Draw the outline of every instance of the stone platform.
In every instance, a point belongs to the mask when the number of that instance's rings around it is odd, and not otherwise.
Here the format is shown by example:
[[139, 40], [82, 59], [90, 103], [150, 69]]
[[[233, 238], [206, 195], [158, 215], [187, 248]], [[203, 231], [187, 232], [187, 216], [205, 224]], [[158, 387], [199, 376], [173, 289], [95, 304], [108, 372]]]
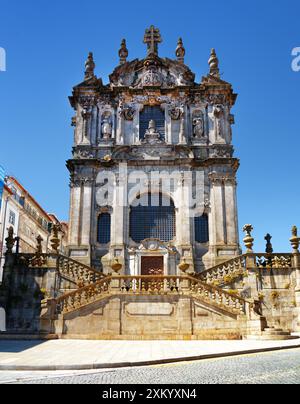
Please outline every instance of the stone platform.
[[296, 348], [300, 348], [300, 339], [284, 341], [94, 341], [72, 340], [28, 341], [0, 341], [0, 370], [22, 371], [83, 370], [152, 365], [230, 356]]

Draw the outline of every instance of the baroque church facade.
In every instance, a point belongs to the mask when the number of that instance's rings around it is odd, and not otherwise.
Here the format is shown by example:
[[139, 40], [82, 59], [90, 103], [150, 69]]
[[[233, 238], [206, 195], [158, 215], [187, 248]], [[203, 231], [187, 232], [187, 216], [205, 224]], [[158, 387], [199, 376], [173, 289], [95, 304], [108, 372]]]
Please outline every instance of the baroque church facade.
[[[74, 88], [70, 99], [75, 115], [72, 122], [75, 128], [73, 158], [67, 162], [71, 177], [71, 200], [69, 233], [69, 256], [107, 273], [107, 264], [116, 257], [122, 264], [124, 273], [133, 275], [153, 273], [175, 275], [179, 261], [184, 258], [188, 263], [192, 271], [198, 272], [240, 254], [238, 228], [236, 194], [236, 175], [240, 161], [233, 156], [232, 135], [233, 116], [231, 112], [237, 97], [230, 84], [221, 79], [218, 60], [215, 50], [210, 51], [209, 72], [200, 83], [195, 83], [195, 75], [185, 63], [185, 49], [181, 38], [178, 42], [175, 59], [159, 57], [159, 45], [162, 41], [160, 31], [153, 26], [145, 32], [144, 42], [147, 47], [145, 59], [129, 61], [126, 40], [121, 44], [119, 65], [110, 76], [108, 86], [95, 76], [95, 64], [91, 52], [86, 60], [84, 81]], [[97, 202], [97, 193], [102, 184], [96, 181], [99, 174], [103, 176], [114, 174], [113, 194], [110, 202], [101, 206]], [[144, 192], [135, 192], [130, 181], [131, 174], [140, 172]], [[154, 178], [165, 172], [171, 176], [176, 172], [174, 180], [169, 188], [164, 187], [160, 178]], [[129, 196], [126, 204], [121, 203], [117, 189], [121, 181]], [[158, 199], [157, 207], [150, 204], [154, 193]], [[185, 202], [188, 195], [192, 195], [194, 205]], [[148, 206], [135, 206], [145, 200], [149, 201]]]
[[178, 41], [175, 59], [160, 58], [159, 45], [162, 41], [160, 31], [152, 26], [145, 31], [144, 42], [147, 47], [145, 59], [128, 61], [128, 50], [124, 39], [119, 52], [120, 63], [111, 75], [109, 84], [105, 85], [95, 74], [95, 63], [90, 53], [86, 62], [84, 81], [74, 88], [70, 101], [75, 111], [73, 156], [67, 163], [71, 178], [70, 214], [68, 244], [65, 253], [60, 251], [59, 226], [54, 226], [50, 241], [51, 249], [45, 252], [40, 236], [34, 253], [15, 251], [16, 240], [13, 227], [8, 230], [3, 280], [0, 286], [0, 309], [6, 313], [6, 334], [31, 335], [40, 338], [117, 339], [180, 339], [285, 339], [296, 338], [291, 333], [300, 331], [300, 239], [296, 225], [292, 229], [291, 252], [277, 254], [273, 251], [271, 234], [266, 236], [266, 251], [258, 253], [253, 250], [252, 224], [244, 225], [246, 252], [242, 253], [239, 242], [237, 217], [236, 182], [239, 160], [235, 157], [232, 143], [233, 107], [237, 97], [230, 84], [221, 79], [218, 60], [215, 50], [211, 51], [208, 74], [197, 84], [194, 73], [185, 65], [185, 51], [182, 39]]

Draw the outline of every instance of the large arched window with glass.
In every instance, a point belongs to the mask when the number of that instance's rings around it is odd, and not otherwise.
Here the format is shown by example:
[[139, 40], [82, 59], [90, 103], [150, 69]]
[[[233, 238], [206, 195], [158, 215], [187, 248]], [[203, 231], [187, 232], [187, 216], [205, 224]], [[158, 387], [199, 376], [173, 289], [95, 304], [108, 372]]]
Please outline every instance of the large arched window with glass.
[[174, 202], [168, 197], [164, 196], [161, 194], [148, 194], [142, 196], [136, 200], [130, 210], [130, 236], [136, 243], [151, 238], [158, 239], [164, 242], [172, 241], [176, 236], [176, 216]]
[[195, 217], [194, 225], [195, 229], [195, 241], [199, 243], [204, 243], [202, 244], [209, 242], [209, 223], [208, 216], [209, 215], [205, 214], [204, 215]]
[[141, 112], [140, 113], [140, 120], [139, 124], [140, 128], [140, 139], [144, 139], [145, 138], [145, 134], [149, 126], [149, 121], [154, 120], [156, 125], [156, 129], [159, 134], [160, 134], [162, 139], [166, 138], [165, 137], [165, 113], [160, 106], [145, 106]]
[[110, 243], [111, 239], [111, 215], [108, 213], [103, 213], [98, 216], [97, 229], [97, 242], [101, 244], [106, 244]]

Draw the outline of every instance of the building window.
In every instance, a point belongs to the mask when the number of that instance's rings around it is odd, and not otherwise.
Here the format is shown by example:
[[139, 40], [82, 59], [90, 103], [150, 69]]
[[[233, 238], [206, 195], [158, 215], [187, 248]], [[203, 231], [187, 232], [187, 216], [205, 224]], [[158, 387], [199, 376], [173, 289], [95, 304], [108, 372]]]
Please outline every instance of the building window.
[[108, 213], [104, 213], [99, 215], [98, 219], [97, 232], [97, 239], [98, 243], [103, 244], [108, 244], [111, 240], [111, 215]]
[[176, 216], [174, 203], [171, 199], [157, 194], [157, 203], [153, 203], [151, 193], [140, 198], [139, 205], [131, 207], [130, 216], [130, 236], [134, 241], [139, 243], [145, 239], [154, 238], [164, 242], [172, 241], [176, 236]]
[[14, 226], [15, 225], [16, 217], [15, 213], [11, 211], [9, 213], [9, 220], [8, 218], [9, 224], [10, 224]]
[[209, 225], [208, 216], [209, 215], [205, 214], [204, 215], [196, 217], [195, 218], [195, 241], [199, 243], [207, 243], [209, 240]]
[[166, 138], [165, 137], [165, 113], [161, 108], [160, 106], [145, 106], [143, 110], [140, 113], [140, 123], [139, 121], [140, 129], [140, 139], [144, 139], [145, 138], [145, 134], [149, 126], [149, 124], [150, 120], [154, 120], [156, 124], [156, 128], [162, 139]]

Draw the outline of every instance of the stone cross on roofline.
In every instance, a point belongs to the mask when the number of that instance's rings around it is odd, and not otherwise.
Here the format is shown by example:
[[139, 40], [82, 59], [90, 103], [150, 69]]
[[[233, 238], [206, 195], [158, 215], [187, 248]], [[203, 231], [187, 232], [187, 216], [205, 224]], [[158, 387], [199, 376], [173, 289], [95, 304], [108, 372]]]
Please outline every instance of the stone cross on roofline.
[[156, 28], [152, 25], [150, 29], [146, 29], [144, 39], [144, 43], [147, 44], [148, 48], [148, 56], [154, 54], [154, 55], [158, 55], [158, 44], [162, 42], [162, 38], [160, 32], [160, 30]]

